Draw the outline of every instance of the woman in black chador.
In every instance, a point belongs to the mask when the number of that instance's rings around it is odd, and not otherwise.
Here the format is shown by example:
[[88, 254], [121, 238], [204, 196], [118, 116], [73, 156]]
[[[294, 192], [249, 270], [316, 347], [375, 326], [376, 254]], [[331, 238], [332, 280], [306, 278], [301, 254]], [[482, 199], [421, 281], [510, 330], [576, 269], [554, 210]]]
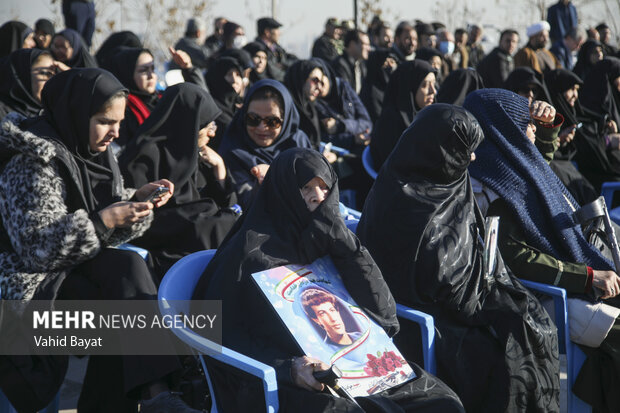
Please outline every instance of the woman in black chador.
[[[311, 149], [295, 148], [283, 152], [273, 161], [252, 207], [217, 252], [197, 285], [194, 299], [222, 299], [224, 317], [223, 340], [224, 345], [274, 367], [277, 375], [281, 412], [360, 412], [351, 402], [320, 391], [322, 386], [314, 380], [311, 372], [326, 369], [326, 365], [303, 355], [292, 337], [250, 277], [253, 273], [289, 264], [308, 264], [323, 256], [330, 255], [352, 298], [392, 337], [399, 329], [393, 298], [372, 258], [353, 233], [348, 230], [339, 212], [337, 176], [327, 160], [319, 153]], [[463, 411], [460, 402], [445, 385], [412, 364], [417, 379], [360, 401], [369, 412], [442, 412]], [[216, 385], [222, 385], [225, 378], [229, 391], [220, 399], [225, 405], [224, 411], [258, 411], [261, 387], [253, 388], [225, 372], [225, 377], [217, 375]]]
[[435, 70], [427, 61], [416, 60], [409, 62], [401, 63], [391, 77], [385, 93], [381, 115], [374, 125], [371, 136], [370, 148], [375, 170], [379, 170], [395, 146], [402, 133], [411, 123], [421, 109], [435, 102], [436, 85]]
[[[545, 74], [545, 80], [551, 97], [551, 101], [557, 112], [564, 117], [564, 123], [557, 140], [554, 144], [556, 150], [550, 166], [581, 206], [598, 198], [602, 182], [620, 179], [620, 158], [614, 161], [614, 152], [611, 148], [607, 149], [604, 135], [605, 126], [604, 117], [582, 107], [579, 100], [579, 92], [583, 82], [576, 74], [565, 69], [556, 69]], [[537, 139], [536, 144], [547, 161], [548, 157]], [[577, 172], [571, 161], [577, 161], [579, 168]]]
[[596, 63], [589, 73], [584, 79], [584, 84], [580, 99], [581, 103], [584, 107], [602, 115], [608, 116], [610, 121], [614, 122], [615, 126], [611, 132], [618, 132], [620, 128], [620, 59], [613, 57], [605, 57], [604, 59]]
[[[68, 300], [156, 300], [157, 290], [145, 261], [133, 252], [113, 248], [142, 234], [151, 223], [153, 206], [160, 207], [169, 200], [169, 194], [147, 203], [148, 195], [161, 184], [173, 192], [173, 185], [166, 180], [147, 183], [138, 189], [124, 188], [116, 160], [107, 148], [116, 137], [124, 111], [127, 91], [117, 79], [108, 72], [98, 69], [74, 69], [56, 75], [46, 83], [42, 93], [43, 116], [28, 119], [12, 114], [3, 121], [0, 145], [3, 166], [0, 176], [0, 264], [0, 284], [3, 298], [22, 301], [63, 299]], [[165, 377], [181, 367], [175, 356], [90, 356], [78, 407], [79, 411], [132, 412], [137, 411], [137, 401], [125, 397], [152, 399], [142, 403], [141, 412], [176, 411], [198, 413], [183, 404], [178, 397], [162, 391], [166, 386]], [[16, 407], [21, 411], [37, 411], [36, 398], [48, 390], [39, 382], [51, 379], [48, 370], [45, 375], [32, 376], [37, 383], [34, 391], [12, 388], [4, 381], [2, 390], [7, 394], [14, 389], [17, 398], [32, 397]], [[59, 388], [51, 388], [50, 400]], [[2, 357], [2, 372], [7, 359]]]
[[244, 101], [241, 96], [242, 86], [242, 77], [243, 69], [237, 60], [232, 57], [222, 57], [217, 59], [206, 75], [206, 81], [209, 91], [222, 113], [218, 118], [216, 122], [218, 130], [211, 144], [214, 149], [218, 150], [223, 138], [224, 133], [231, 122], [235, 113]]
[[3, 80], [0, 86], [0, 119], [10, 112], [16, 112], [24, 116], [29, 117], [38, 115], [42, 108], [41, 103], [41, 91], [46, 81], [50, 79], [56, 72], [56, 65], [50, 53], [37, 49], [21, 49], [12, 53], [0, 62], [0, 76]]
[[381, 113], [382, 104], [384, 96], [385, 90], [389, 81], [390, 74], [394, 71], [397, 65], [398, 57], [389, 49], [377, 49], [369, 54], [367, 65], [367, 74], [362, 83], [362, 88], [360, 92], [360, 98], [368, 111], [373, 123], [377, 120]]
[[361, 241], [373, 255], [397, 301], [433, 315], [438, 333], [436, 347], [439, 376], [459, 395], [467, 411], [476, 412], [559, 412], [559, 369], [557, 339], [555, 326], [536, 298], [529, 293], [504, 265], [499, 252], [488, 275], [483, 264], [484, 221], [475, 201], [467, 170], [474, 151], [484, 136], [476, 119], [461, 107], [437, 103], [421, 111], [414, 122], [404, 133], [380, 173], [367, 199], [357, 231]]
[[229, 208], [236, 202], [231, 179], [220, 156], [207, 145], [215, 130], [215, 120], [221, 112], [209, 94], [203, 89], [193, 84], [183, 83], [168, 88], [152, 114], [137, 131], [137, 138], [129, 143], [121, 157], [121, 168], [128, 184], [137, 185], [164, 178], [173, 182], [176, 187], [174, 197], [166, 206], [156, 210], [153, 223], [147, 232], [133, 243], [149, 250], [155, 261], [157, 274], [161, 277], [175, 261], [190, 253], [205, 249], [217, 248], [235, 222], [237, 215]]

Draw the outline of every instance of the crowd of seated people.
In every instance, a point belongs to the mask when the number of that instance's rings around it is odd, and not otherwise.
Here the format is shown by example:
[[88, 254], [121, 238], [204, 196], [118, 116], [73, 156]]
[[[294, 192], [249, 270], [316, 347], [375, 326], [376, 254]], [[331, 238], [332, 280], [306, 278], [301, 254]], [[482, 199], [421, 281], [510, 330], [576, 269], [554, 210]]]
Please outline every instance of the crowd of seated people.
[[[560, 412], [559, 352], [556, 326], [540, 301], [521, 284], [520, 278], [558, 286], [567, 290], [571, 338], [587, 356], [571, 391], [599, 412], [620, 412], [620, 338], [620, 279], [608, 246], [573, 218], [575, 211], [596, 199], [604, 182], [620, 180], [620, 56], [607, 23], [587, 29], [577, 24], [577, 11], [570, 1], [562, 0], [548, 10], [548, 20], [498, 31], [497, 44], [485, 51], [483, 28], [477, 25], [450, 28], [441, 23], [407, 19], [392, 25], [377, 16], [365, 31], [346, 20], [330, 17], [304, 59], [289, 52], [281, 45], [280, 21], [268, 17], [257, 19], [255, 40], [245, 37], [251, 30], [220, 16], [214, 20], [214, 32], [207, 37], [205, 20], [189, 18], [184, 37], [174, 45], [148, 45], [131, 31], [111, 32], [99, 48], [91, 46], [90, 34], [41, 19], [31, 28], [14, 19], [0, 25], [0, 292], [3, 300], [103, 299], [108, 300], [155, 300], [160, 282], [174, 262], [206, 248], [218, 250], [192, 293], [195, 299], [223, 300], [223, 344], [271, 366], [276, 370], [281, 411]], [[355, 402], [328, 394], [312, 373], [330, 368], [329, 361], [303, 355], [249, 278], [254, 273], [288, 264], [309, 264], [322, 256], [330, 256], [351, 295], [406, 355], [416, 336], [396, 319], [396, 302], [433, 315], [437, 333], [437, 378], [411, 362], [417, 379]], [[175, 392], [183, 365], [177, 356], [91, 356], [78, 407], [79, 411], [198, 412]], [[16, 404], [34, 411], [46, 405], [57, 392], [66, 371], [66, 360], [32, 359], [27, 361], [29, 390], [2, 389]], [[216, 364], [218, 387], [231, 389], [221, 402], [226, 411], [254, 411], [262, 389]], [[496, 263], [488, 270], [485, 216], [500, 216]], [[338, 203], [362, 212], [356, 235], [346, 227]], [[149, 251], [148, 260], [116, 246], [128, 242]], [[9, 356], [0, 356], [0, 376], [18, 365]], [[164, 79], [156, 74], [161, 64], [181, 74]], [[167, 50], [169, 62], [159, 62], [155, 50]], [[379, 174], [374, 182], [365, 171], [369, 166]]]

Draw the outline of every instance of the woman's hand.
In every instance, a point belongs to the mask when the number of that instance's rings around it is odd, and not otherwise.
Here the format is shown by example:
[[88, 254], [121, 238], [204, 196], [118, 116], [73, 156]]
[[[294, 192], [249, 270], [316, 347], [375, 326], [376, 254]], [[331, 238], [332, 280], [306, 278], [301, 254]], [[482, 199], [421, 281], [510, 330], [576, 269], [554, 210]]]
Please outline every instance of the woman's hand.
[[534, 101], [530, 106], [530, 114], [533, 119], [539, 121], [539, 122], [548, 124], [553, 122], [555, 118], [556, 114], [555, 108], [546, 102], [540, 101]]
[[70, 69], [70, 67], [62, 62], [55, 60], [54, 60], [52, 64], [52, 65], [56, 70], [57, 72], [61, 72], [66, 71]]
[[260, 164], [251, 168], [250, 173], [257, 178], [259, 184], [262, 184], [263, 181], [265, 176], [266, 175], [269, 168], [269, 165], [265, 164]]
[[336, 119], [332, 117], [321, 120], [322, 125], [327, 134], [335, 134], [337, 131], [337, 126]]
[[614, 297], [620, 293], [620, 278], [614, 271], [604, 270], [593, 270], [593, 280], [592, 284], [603, 292], [602, 299], [606, 299]]
[[291, 376], [295, 384], [300, 387], [310, 391], [314, 390], [318, 391], [322, 391], [324, 387], [323, 383], [318, 382], [313, 375], [313, 372], [328, 370], [330, 366], [317, 359], [306, 356], [294, 358], [291, 369]]
[[172, 56], [173, 61], [182, 69], [188, 69], [192, 68], [192, 63], [191, 58], [185, 51], [181, 50], [176, 50], [172, 47], [169, 47], [169, 50]]
[[576, 125], [573, 125], [569, 127], [561, 130], [559, 133], [558, 137], [560, 142], [560, 145], [563, 146], [571, 142], [574, 138], [576, 131]]
[[174, 184], [170, 181], [166, 179], [162, 179], [144, 185], [136, 191], [135, 196], [138, 201], [143, 201], [147, 200], [154, 191], [161, 186], [163, 186], [169, 189], [167, 193], [159, 197], [154, 199], [153, 206], [156, 207], [160, 207], [167, 203], [172, 196], [174, 192]]
[[115, 203], [99, 211], [99, 215], [107, 228], [122, 228], [129, 227], [134, 224], [142, 221], [150, 215], [153, 205], [149, 202], [136, 202], [125, 201]]
[[221, 181], [226, 178], [226, 168], [223, 160], [221, 156], [215, 151], [206, 144], [199, 148], [199, 153], [202, 160], [214, 168], [214, 172], [216, 179]]
[[618, 128], [616, 122], [613, 120], [609, 120], [606, 125], [606, 127], [609, 133], [618, 133]]

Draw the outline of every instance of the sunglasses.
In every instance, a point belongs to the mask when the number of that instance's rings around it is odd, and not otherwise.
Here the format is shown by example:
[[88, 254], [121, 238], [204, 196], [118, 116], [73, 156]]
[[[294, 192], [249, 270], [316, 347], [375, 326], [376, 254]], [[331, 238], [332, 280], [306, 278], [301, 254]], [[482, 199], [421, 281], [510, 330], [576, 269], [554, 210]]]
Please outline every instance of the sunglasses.
[[283, 125], [283, 120], [275, 116], [261, 117], [256, 114], [252, 113], [247, 113], [245, 117], [245, 121], [246, 125], [251, 127], [255, 127], [259, 126], [261, 122], [264, 122], [267, 128], [271, 129], [275, 129]]

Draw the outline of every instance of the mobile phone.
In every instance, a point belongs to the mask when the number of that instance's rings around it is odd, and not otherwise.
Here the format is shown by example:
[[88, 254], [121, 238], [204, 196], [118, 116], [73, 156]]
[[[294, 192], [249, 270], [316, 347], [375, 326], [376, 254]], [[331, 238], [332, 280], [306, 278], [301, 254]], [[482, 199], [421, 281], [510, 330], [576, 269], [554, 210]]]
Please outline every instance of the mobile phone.
[[576, 130], [580, 129], [583, 125], [583, 123], [579, 122], [581, 123], [579, 123], [575, 126], [574, 130]]
[[325, 144], [324, 148], [323, 153], [326, 153], [331, 151], [333, 145], [332, 142], [329, 142]]
[[153, 203], [154, 200], [160, 197], [169, 192], [169, 188], [168, 188], [164, 186], [160, 186], [151, 193], [145, 201], [145, 202], [149, 202]]

